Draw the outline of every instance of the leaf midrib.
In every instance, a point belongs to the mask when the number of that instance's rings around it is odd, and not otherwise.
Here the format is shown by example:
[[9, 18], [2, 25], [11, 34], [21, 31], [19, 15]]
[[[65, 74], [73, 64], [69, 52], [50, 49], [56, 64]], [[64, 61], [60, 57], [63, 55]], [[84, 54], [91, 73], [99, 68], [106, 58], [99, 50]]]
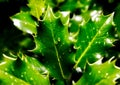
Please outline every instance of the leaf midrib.
[[53, 30], [50, 29], [52, 34], [52, 38], [54, 43], [54, 48], [56, 53], [57, 59], [60, 69], [61, 74], [63, 78], [63, 79], [67, 79], [66, 78], [64, 74], [60, 60], [59, 55], [57, 48], [55, 44], [54, 35]]
[[95, 36], [92, 38], [91, 42], [89, 42], [88, 46], [86, 48], [80, 56], [77, 61], [73, 68], [75, 69], [76, 68], [83, 57], [87, 52], [90, 48], [96, 38], [100, 33], [98, 32], [101, 32], [104, 27], [104, 26], [106, 23], [106, 21], [111, 17], [108, 17], [105, 22], [97, 32]]

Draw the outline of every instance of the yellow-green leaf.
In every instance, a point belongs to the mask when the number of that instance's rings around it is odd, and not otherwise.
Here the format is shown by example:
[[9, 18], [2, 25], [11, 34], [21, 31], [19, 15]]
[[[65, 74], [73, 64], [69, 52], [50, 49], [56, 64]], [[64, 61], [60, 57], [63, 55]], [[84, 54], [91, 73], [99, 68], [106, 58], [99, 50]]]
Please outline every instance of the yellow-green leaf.
[[29, 4], [28, 5], [30, 8], [30, 13], [39, 20], [40, 20], [40, 17], [45, 10], [45, 1], [43, 0], [28, 0]]

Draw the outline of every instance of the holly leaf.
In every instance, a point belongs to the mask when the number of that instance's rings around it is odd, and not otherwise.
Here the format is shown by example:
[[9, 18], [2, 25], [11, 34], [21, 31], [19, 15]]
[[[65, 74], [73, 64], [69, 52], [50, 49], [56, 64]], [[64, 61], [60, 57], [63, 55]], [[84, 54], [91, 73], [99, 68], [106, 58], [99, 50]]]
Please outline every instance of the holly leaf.
[[114, 20], [114, 22], [117, 28], [118, 34], [120, 37], [120, 25], [119, 22], [120, 24], [119, 18], [120, 20], [120, 14], [119, 16], [120, 12], [120, 4], [116, 7], [115, 11]]
[[91, 18], [86, 22], [85, 23], [81, 23], [80, 26], [80, 30], [79, 28], [78, 32], [79, 30], [78, 35], [76, 38], [76, 42], [74, 46], [77, 50], [76, 55], [76, 64], [74, 66], [75, 69], [77, 66], [80, 66], [83, 70], [86, 62], [86, 59], [91, 62], [94, 62], [99, 59], [103, 56], [105, 56], [106, 52], [106, 49], [109, 47], [113, 46], [113, 42], [115, 41], [114, 37], [111, 36], [109, 31], [112, 27], [113, 18], [113, 14], [112, 14], [105, 16], [100, 13], [100, 11], [94, 11], [90, 13]]
[[119, 77], [120, 79], [120, 68], [116, 66], [115, 65], [115, 59], [114, 61], [110, 61], [113, 59], [111, 58], [110, 60], [103, 63], [102, 64], [102, 59], [99, 60], [92, 64], [88, 63], [86, 66], [85, 70], [82, 76], [77, 82], [75, 85], [84, 85], [82, 84], [87, 85], [115, 85], [116, 84], [115, 79], [116, 81]]
[[[52, 9], [48, 6], [46, 13], [43, 20], [41, 21], [40, 22], [40, 27], [38, 29], [38, 33], [35, 37], [34, 35], [34, 40], [36, 45], [35, 49], [32, 51], [36, 54], [39, 54], [40, 57], [39, 57], [42, 63], [46, 66], [49, 71], [51, 76], [57, 79], [64, 79], [68, 78], [69, 75], [70, 77], [70, 72], [72, 69], [68, 68], [71, 66], [71, 62], [73, 62], [72, 57], [73, 56], [72, 47], [70, 40], [68, 39], [69, 35], [68, 28], [69, 17], [68, 16], [67, 18], [68, 14], [67, 12], [67, 16], [63, 16], [63, 14], [59, 14], [61, 15], [58, 17], [57, 17], [53, 14]], [[64, 19], [62, 17], [66, 18], [67, 19], [62, 21], [61, 19]]]
[[89, 8], [93, 2], [93, 0], [79, 0], [81, 1], [77, 0], [65, 0], [65, 1], [61, 3], [64, 3], [60, 6], [60, 10], [64, 11], [62, 10], [67, 11], [75, 12], [75, 11], [80, 14], [88, 11]]
[[1, 70], [0, 71], [0, 84], [3, 85], [16, 84], [14, 85], [18, 84], [29, 85], [31, 84], [27, 83], [20, 79], [16, 77], [15, 77], [12, 75], [8, 73]]
[[19, 55], [21, 57], [10, 57], [4, 54], [4, 56], [3, 54], [4, 58], [2, 62], [0, 64], [0, 82], [3, 84], [16, 84], [20, 83], [26, 85], [31, 85], [29, 84], [36, 85], [41, 85], [45, 84], [46, 85], [50, 85], [48, 74], [47, 70], [34, 58], [28, 57], [29, 56]]
[[20, 30], [27, 33], [32, 34], [36, 34], [37, 32], [37, 27], [36, 29], [37, 23], [35, 20], [33, 20], [30, 14], [25, 12], [21, 12], [19, 13], [18, 13], [15, 15], [11, 17], [11, 19], [16, 27]]
[[28, 6], [30, 7], [30, 13], [39, 20], [40, 20], [40, 17], [45, 10], [45, 1], [43, 0], [28, 0], [29, 4], [28, 2]]

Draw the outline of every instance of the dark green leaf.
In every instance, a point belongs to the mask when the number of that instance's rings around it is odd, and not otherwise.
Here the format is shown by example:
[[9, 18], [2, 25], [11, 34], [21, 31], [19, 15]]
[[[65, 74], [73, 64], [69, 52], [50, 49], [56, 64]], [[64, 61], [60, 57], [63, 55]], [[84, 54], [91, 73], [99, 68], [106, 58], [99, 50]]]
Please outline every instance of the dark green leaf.
[[114, 43], [115, 39], [110, 37], [109, 30], [111, 29], [113, 20], [113, 14], [107, 16], [103, 16], [99, 11], [94, 11], [90, 13], [91, 19], [86, 23], [80, 26], [80, 30], [78, 30], [79, 32], [78, 36], [76, 41], [75, 48], [78, 49], [76, 55], [76, 63], [74, 67], [75, 69], [77, 66], [81, 66], [81, 68], [85, 68], [84, 67], [86, 60], [91, 61], [89, 62], [94, 62], [105, 55], [105, 49], [106, 49], [105, 47], [109, 44], [111, 46], [113, 46], [113, 41]]
[[78, 81], [75, 85], [84, 85], [82, 84], [87, 85], [115, 85], [115, 80], [119, 78], [120, 78], [120, 68], [116, 66], [115, 65], [115, 61], [110, 61], [113, 59], [111, 58], [110, 60], [104, 63], [102, 63], [102, 59], [101, 59], [96, 62], [92, 64], [87, 64], [85, 69], [85, 73], [84, 71], [83, 75]]
[[[59, 79], [64, 79], [68, 78], [68, 77], [70, 74], [69, 66], [71, 66], [70, 62], [73, 62], [72, 57], [73, 55], [71, 51], [72, 51], [70, 44], [71, 44], [68, 38], [69, 35], [68, 30], [68, 25], [65, 23], [68, 23], [69, 19], [68, 18], [70, 17], [66, 16], [65, 15], [66, 19], [66, 20], [61, 21], [62, 18], [56, 17], [54, 15], [51, 8], [49, 6], [47, 10], [44, 18], [43, 21], [40, 22], [40, 28], [38, 30], [38, 35], [37, 35], [34, 37], [35, 41], [36, 47], [33, 51], [36, 53], [41, 55], [40, 59], [44, 61], [41, 62], [43, 62], [45, 66], [49, 69], [50, 75], [51, 75], [56, 78]], [[64, 25], [62, 24], [63, 22], [64, 24]], [[65, 16], [60, 16], [63, 17]]]

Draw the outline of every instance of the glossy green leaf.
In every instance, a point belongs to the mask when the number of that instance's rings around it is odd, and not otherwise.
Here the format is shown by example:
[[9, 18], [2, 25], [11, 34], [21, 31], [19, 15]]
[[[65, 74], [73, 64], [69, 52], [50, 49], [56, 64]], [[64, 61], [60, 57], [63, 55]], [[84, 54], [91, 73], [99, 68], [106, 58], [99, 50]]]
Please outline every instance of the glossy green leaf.
[[[120, 36], [119, 31], [120, 26], [119, 23], [119, 4], [120, 2], [116, 0], [108, 0], [104, 1], [100, 0], [23, 0], [19, 2], [19, 0], [0, 0], [0, 10], [2, 11], [0, 14], [0, 28], [1, 26], [0, 35], [0, 85], [11, 85], [15, 84], [34, 85], [72, 85], [72, 83], [76, 85], [115, 85], [119, 84], [120, 80], [120, 68], [114, 65], [119, 65], [119, 56], [120, 52], [119, 50], [120, 46], [119, 41], [120, 41], [119, 36]], [[102, 14], [107, 14], [111, 12], [116, 7], [115, 12], [106, 16]], [[112, 61], [111, 56], [115, 56], [116, 61]], [[8, 17], [12, 15], [14, 16], [10, 17], [13, 22], [12, 24], [8, 18]], [[17, 54], [18, 50], [20, 52], [17, 56], [12, 54]], [[20, 30], [14, 30], [15, 26]], [[112, 5], [110, 9], [108, 5]], [[28, 51], [26, 49], [34, 49]], [[111, 58], [109, 61], [107, 61], [108, 58]], [[19, 13], [19, 8], [21, 10]], [[114, 17], [114, 22], [112, 21]], [[101, 63], [103, 61], [106, 63]]]
[[115, 11], [114, 22], [117, 28], [118, 33], [119, 31], [119, 37], [120, 35], [120, 23], [119, 25], [120, 21], [119, 22], [120, 18], [120, 4], [119, 4], [116, 9]]
[[[6, 80], [7, 81], [9, 81], [11, 83], [18, 83], [22, 82], [21, 83], [23, 82], [23, 85], [25, 82], [25, 85], [29, 84], [34, 85], [41, 85], [45, 84], [46, 85], [50, 85], [48, 74], [47, 70], [34, 58], [31, 58], [27, 56], [23, 56], [23, 54], [20, 58], [18, 57], [19, 58], [14, 58], [4, 55], [4, 59], [3, 62], [0, 63], [0, 68], [1, 74], [2, 76], [1, 75], [0, 80], [4, 85], [4, 83], [7, 84]], [[18, 80], [13, 82], [12, 81], [13, 79]], [[2, 77], [3, 76], [4, 76], [7, 75], [6, 77]], [[11, 78], [8, 78], [9, 77]]]
[[11, 18], [13, 22], [16, 27], [24, 32], [31, 34], [36, 34], [37, 32], [37, 22], [36, 21], [32, 19], [31, 15], [29, 13], [21, 12], [22, 13], [17, 13], [17, 14], [11, 17]]
[[116, 66], [115, 65], [115, 61], [110, 61], [113, 59], [111, 58], [110, 60], [104, 63], [102, 63], [102, 59], [101, 59], [96, 62], [92, 64], [89, 64], [89, 62], [86, 66], [85, 71], [82, 76], [75, 85], [84, 85], [82, 84], [87, 85], [115, 85], [116, 84], [115, 79], [116, 81], [119, 77], [120, 79], [120, 68]]
[[19, 84], [17, 85], [21, 84], [26, 85], [30, 85], [30, 84], [12, 75], [8, 73], [1, 70], [0, 71], [0, 84], [3, 85], [15, 85]]
[[[38, 35], [37, 35], [34, 37], [36, 46], [34, 50], [32, 51], [35, 53], [41, 55], [40, 58], [44, 64], [49, 70], [50, 74], [51, 75], [57, 79], [64, 79], [68, 78], [68, 77], [70, 74], [70, 68], [67, 66], [71, 66], [71, 63], [69, 62], [73, 62], [72, 55], [73, 57], [73, 53], [71, 52], [72, 46], [68, 38], [69, 36], [68, 30], [68, 26], [67, 24], [69, 19], [66, 20], [68, 21], [61, 21], [62, 18], [58, 17], [55, 17], [53, 13], [51, 8], [48, 6], [45, 16], [43, 20], [43, 21], [40, 22], [40, 28], [38, 30]], [[59, 15], [62, 17], [65, 17], [63, 16]], [[65, 24], [62, 24], [63, 23]]]
[[45, 1], [43, 0], [28, 0], [29, 4], [28, 5], [30, 8], [30, 13], [39, 20], [40, 20], [40, 17], [45, 10]]
[[74, 11], [79, 12], [81, 12], [78, 14], [82, 13], [87, 12], [89, 8], [93, 1], [94, 0], [67, 0], [61, 3], [65, 3], [60, 6], [60, 10], [64, 11], [62, 10], [67, 11], [76, 12]]
[[97, 12], [98, 11], [94, 11], [90, 13], [91, 19], [86, 23], [81, 25], [80, 28], [78, 36], [75, 44], [75, 48], [77, 49], [76, 58], [76, 64], [74, 66], [75, 69], [77, 66], [81, 66], [81, 68], [84, 68], [86, 61], [87, 60], [91, 62], [94, 62], [100, 58], [104, 56], [105, 56], [106, 52], [105, 51], [108, 44], [111, 46], [113, 46], [113, 42], [116, 40], [114, 38], [112, 39], [109, 33], [110, 28], [111, 30], [113, 19], [113, 14], [111, 14], [107, 16], [102, 15], [99, 11]]

